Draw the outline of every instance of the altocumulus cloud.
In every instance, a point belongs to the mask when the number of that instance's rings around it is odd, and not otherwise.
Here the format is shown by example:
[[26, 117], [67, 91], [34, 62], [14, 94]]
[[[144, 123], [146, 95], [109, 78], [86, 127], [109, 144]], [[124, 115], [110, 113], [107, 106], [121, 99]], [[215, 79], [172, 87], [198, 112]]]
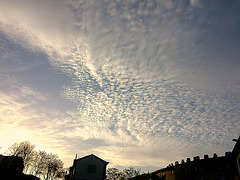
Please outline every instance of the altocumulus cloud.
[[[107, 1], [35, 1], [4, 1], [5, 9], [1, 8], [0, 31], [14, 44], [19, 44], [28, 51], [45, 55], [52, 66], [66, 74], [71, 80], [71, 84], [64, 84], [57, 92], [74, 105], [72, 109], [64, 112], [46, 113], [44, 107], [37, 110], [39, 127], [44, 132], [51, 132], [51, 140], [58, 143], [64, 157], [70, 158], [71, 154], [78, 152], [101, 154], [104, 158], [117, 165], [127, 166], [134, 165], [141, 166], [145, 165], [164, 166], [172, 161], [179, 160], [184, 157], [216, 151], [222, 153], [231, 147], [231, 138], [239, 135], [239, 71], [239, 33], [237, 29], [239, 25], [239, 1], [225, 1], [211, 2], [194, 0], [190, 1]], [[26, 93], [40, 96], [38, 92], [34, 92], [30, 87], [25, 86], [21, 88], [22, 94]], [[35, 123], [28, 114], [29, 123], [28, 127]], [[40, 62], [33, 62], [34, 66], [39, 66]], [[10, 96], [14, 102], [17, 98]], [[45, 99], [43, 100], [48, 102], [50, 97]], [[3, 52], [7, 53], [6, 46]], [[27, 121], [23, 119], [20, 124]]]

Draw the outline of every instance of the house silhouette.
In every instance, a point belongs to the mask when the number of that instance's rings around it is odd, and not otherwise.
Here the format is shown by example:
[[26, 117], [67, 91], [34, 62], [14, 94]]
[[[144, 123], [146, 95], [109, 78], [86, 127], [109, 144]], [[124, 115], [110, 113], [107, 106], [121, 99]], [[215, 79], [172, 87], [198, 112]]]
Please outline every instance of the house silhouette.
[[108, 162], [105, 161], [98, 157], [93, 154], [77, 159], [77, 155], [73, 162], [73, 166], [70, 167], [69, 175], [67, 175], [66, 174], [65, 179], [70, 180], [105, 180], [106, 178], [106, 167], [108, 163]]

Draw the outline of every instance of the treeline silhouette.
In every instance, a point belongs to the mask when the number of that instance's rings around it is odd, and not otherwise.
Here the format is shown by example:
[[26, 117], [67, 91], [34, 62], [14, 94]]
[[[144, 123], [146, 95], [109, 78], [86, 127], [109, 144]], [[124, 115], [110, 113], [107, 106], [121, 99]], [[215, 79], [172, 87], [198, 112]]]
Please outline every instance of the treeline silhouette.
[[58, 156], [57, 154], [49, 153], [48, 154], [45, 150], [41, 150], [37, 151], [35, 149], [36, 146], [28, 141], [24, 141], [20, 143], [16, 142], [9, 147], [5, 154], [10, 156], [21, 157], [23, 161], [24, 168], [23, 169], [23, 173], [31, 175], [48, 180], [56, 178], [59, 178], [64, 176], [65, 170], [63, 167], [64, 164]]
[[136, 169], [132, 167], [128, 167], [130, 168], [127, 168], [122, 171], [118, 170], [120, 169], [114, 168], [108, 168], [106, 173], [107, 179], [108, 180], [117, 180], [115, 179], [121, 180], [130, 179], [136, 176], [138, 176], [144, 172], [141, 173], [141, 169]]

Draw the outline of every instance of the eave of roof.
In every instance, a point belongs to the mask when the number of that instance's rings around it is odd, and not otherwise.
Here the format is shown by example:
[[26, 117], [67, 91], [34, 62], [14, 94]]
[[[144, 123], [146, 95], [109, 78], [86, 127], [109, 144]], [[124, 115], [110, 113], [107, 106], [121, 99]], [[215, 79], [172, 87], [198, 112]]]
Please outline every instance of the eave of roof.
[[86, 156], [85, 156], [81, 158], [73, 160], [76, 161], [78, 161], [83, 159], [88, 158], [92, 156], [103, 162], [107, 165], [109, 162], [105, 161], [93, 154], [90, 155]]

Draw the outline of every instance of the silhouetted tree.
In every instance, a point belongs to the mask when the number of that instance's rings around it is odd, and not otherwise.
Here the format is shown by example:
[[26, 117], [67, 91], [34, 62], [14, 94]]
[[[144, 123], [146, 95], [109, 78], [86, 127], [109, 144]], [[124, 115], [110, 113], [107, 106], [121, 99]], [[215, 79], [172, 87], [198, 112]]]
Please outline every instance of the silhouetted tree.
[[116, 180], [120, 178], [122, 174], [122, 172], [121, 172], [116, 168], [108, 168], [106, 173], [107, 177], [107, 180]]
[[125, 180], [131, 178], [132, 178], [141, 174], [141, 172], [140, 174], [141, 169], [135, 169], [132, 167], [128, 167], [130, 168], [127, 168], [122, 171], [120, 171], [116, 168], [109, 168], [107, 171], [107, 180]]
[[34, 176], [42, 177], [46, 180], [51, 179], [53, 179], [57, 177], [59, 178], [64, 176], [65, 171], [63, 167], [63, 163], [58, 157], [56, 154], [48, 153], [45, 151], [41, 151], [40, 149], [38, 153], [37, 151], [35, 154], [34, 160], [32, 164], [31, 174], [36, 175]]
[[34, 151], [35, 146], [28, 141], [24, 141], [20, 143], [15, 143], [9, 147], [6, 153], [6, 154], [15, 156], [20, 157], [22, 157], [24, 164], [24, 172], [26, 173], [31, 165], [32, 165], [33, 157], [34, 159], [35, 149]]
[[63, 163], [58, 157], [56, 154], [49, 153], [47, 156], [47, 160], [45, 166], [45, 170], [43, 175], [45, 180], [52, 179], [60, 176], [64, 174]]
[[123, 170], [124, 176], [126, 179], [131, 178], [132, 178], [141, 174], [140, 171], [141, 173], [141, 169], [135, 169], [132, 167], [128, 167], [130, 168], [127, 168]]
[[47, 157], [47, 152], [45, 151], [38, 150], [40, 151], [36, 152], [35, 151], [34, 159], [32, 163], [32, 165], [31, 174], [36, 176], [37, 174], [40, 178], [40, 175], [42, 175], [46, 168], [47, 159], [48, 155]]
[[15, 143], [7, 150], [6, 154], [14, 156], [22, 157], [24, 164], [24, 171], [25, 173], [29, 173], [36, 176], [42, 177], [46, 180], [48, 180], [63, 177], [65, 172], [64, 168], [63, 167], [63, 162], [59, 159], [58, 155], [39, 150], [38, 152], [34, 150], [35, 146], [36, 145], [32, 145], [29, 141], [24, 141], [20, 143]]

